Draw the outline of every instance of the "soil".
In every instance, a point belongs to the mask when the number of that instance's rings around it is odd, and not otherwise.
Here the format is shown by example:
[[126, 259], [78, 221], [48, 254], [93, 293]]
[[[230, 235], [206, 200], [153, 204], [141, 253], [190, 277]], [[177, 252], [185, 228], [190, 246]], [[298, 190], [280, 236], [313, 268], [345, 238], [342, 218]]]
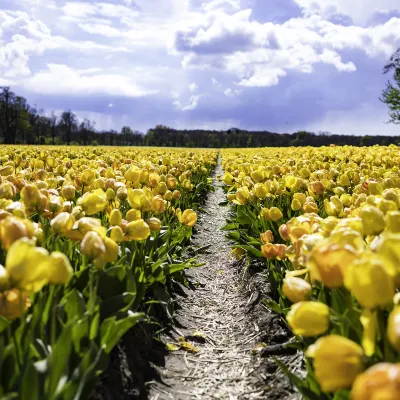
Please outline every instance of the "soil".
[[[277, 358], [289, 366], [290, 370], [301, 374], [304, 368], [302, 354], [284, 347], [291, 336], [280, 316], [261, 305], [261, 299], [269, 297], [269, 285], [261, 266], [254, 265], [246, 269], [243, 263], [235, 261], [230, 255], [231, 247], [220, 228], [225, 225], [230, 208], [217, 205], [225, 199], [225, 194], [216, 178], [214, 184], [215, 191], [210, 193], [205, 203], [205, 211], [200, 215], [193, 243], [199, 247], [210, 246], [207, 253], [199, 257], [205, 265], [187, 272], [188, 279], [192, 284], [190, 289], [186, 288], [176, 297], [174, 325], [161, 336], [161, 341], [154, 340], [151, 327], [138, 326], [125, 336], [122, 343], [113, 351], [111, 363], [92, 396], [94, 400], [131, 399], [165, 400], [204, 399], [244, 399], [301, 399], [273, 360]], [[180, 350], [166, 352], [163, 342], [176, 345]], [[262, 343], [266, 344], [265, 350], [254, 354], [253, 349]], [[180, 347], [182, 336], [185, 344], [195, 347], [185, 350]], [[218, 165], [214, 175], [222, 174], [222, 167]]]

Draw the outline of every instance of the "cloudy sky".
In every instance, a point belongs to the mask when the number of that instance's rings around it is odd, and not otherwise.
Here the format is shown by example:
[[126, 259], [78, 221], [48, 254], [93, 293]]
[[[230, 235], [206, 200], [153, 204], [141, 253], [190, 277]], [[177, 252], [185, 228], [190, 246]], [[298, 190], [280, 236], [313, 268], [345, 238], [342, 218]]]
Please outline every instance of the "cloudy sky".
[[400, 42], [400, 6], [398, 0], [85, 0], [0, 0], [0, 85], [7, 85], [45, 111], [71, 109], [80, 116], [95, 120], [98, 129], [118, 129], [125, 124], [143, 131], [160, 123], [173, 127], [224, 129], [232, 127], [288, 132], [300, 129], [353, 134], [400, 134], [399, 126], [387, 124], [387, 109], [378, 99], [388, 77], [382, 74], [383, 66]]

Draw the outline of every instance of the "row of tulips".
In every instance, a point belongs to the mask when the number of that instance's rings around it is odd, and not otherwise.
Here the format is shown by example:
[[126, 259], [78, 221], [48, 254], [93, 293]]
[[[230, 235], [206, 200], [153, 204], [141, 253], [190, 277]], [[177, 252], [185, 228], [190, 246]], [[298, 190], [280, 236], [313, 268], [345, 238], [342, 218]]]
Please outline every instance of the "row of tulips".
[[228, 236], [235, 242], [233, 253], [237, 258], [259, 259], [265, 264], [274, 297], [264, 302], [269, 308], [280, 314], [294, 334], [296, 341], [288, 345], [304, 351], [307, 374], [305, 379], [298, 378], [280, 363], [281, 367], [307, 399], [351, 399], [355, 400], [400, 399], [400, 237], [400, 152], [397, 146], [360, 148], [331, 146], [319, 148], [228, 150], [222, 151], [224, 174], [221, 178], [227, 193], [227, 201], [231, 206], [231, 219], [225, 227]]
[[126, 332], [140, 321], [149, 322], [170, 316], [173, 311], [170, 294], [175, 282], [186, 282], [182, 270], [196, 265], [194, 259], [188, 259], [183, 253], [197, 220], [196, 211], [205, 193], [212, 188], [210, 174], [215, 165], [217, 155], [215, 151], [146, 148], [90, 148], [58, 147], [46, 148], [13, 146], [0, 148], [0, 399], [88, 399], [98, 376], [107, 366], [109, 354]]

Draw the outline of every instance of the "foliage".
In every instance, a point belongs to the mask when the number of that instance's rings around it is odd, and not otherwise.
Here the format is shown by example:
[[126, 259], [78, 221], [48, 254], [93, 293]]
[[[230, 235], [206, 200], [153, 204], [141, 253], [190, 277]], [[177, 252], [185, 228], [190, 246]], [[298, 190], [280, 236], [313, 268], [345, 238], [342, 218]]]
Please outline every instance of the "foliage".
[[400, 123], [400, 48], [391, 56], [390, 61], [384, 68], [384, 72], [385, 74], [393, 71], [393, 83], [388, 81], [385, 88], [382, 93], [381, 101], [387, 105], [389, 109], [390, 122], [396, 123], [396, 124]]

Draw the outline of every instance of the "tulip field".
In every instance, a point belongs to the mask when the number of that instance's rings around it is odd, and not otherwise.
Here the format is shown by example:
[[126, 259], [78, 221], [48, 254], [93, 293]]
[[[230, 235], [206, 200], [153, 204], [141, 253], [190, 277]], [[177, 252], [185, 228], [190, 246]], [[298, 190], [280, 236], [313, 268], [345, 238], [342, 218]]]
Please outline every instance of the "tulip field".
[[137, 323], [169, 312], [170, 282], [184, 280], [182, 270], [196, 265], [195, 259], [182, 258], [183, 249], [188, 242], [197, 219], [196, 209], [211, 186], [209, 176], [216, 163], [217, 151], [167, 149], [50, 147], [45, 149], [36, 147], [4, 146], [0, 149], [0, 244], [0, 399], [88, 399], [98, 375], [107, 367], [109, 355], [124, 334]]
[[99, 377], [108, 367], [111, 352], [130, 329], [139, 324], [171, 322], [174, 282], [187, 286], [186, 269], [201, 266], [195, 254], [187, 251], [204, 200], [215, 184], [211, 175], [220, 162], [224, 173], [217, 177], [227, 196], [221, 207], [229, 207], [229, 219], [221, 230], [230, 240], [233, 256], [247, 264], [261, 261], [271, 288], [271, 298], [262, 300], [265, 306], [280, 316], [295, 337], [287, 345], [304, 353], [306, 375], [299, 377], [280, 361], [275, 361], [305, 399], [371, 400], [400, 398], [400, 222], [400, 152], [397, 146], [352, 147], [227, 149], [223, 150], [122, 147], [62, 147], [2, 146], [0, 152], [0, 399], [51, 400], [88, 399]]
[[237, 258], [264, 259], [274, 297], [265, 302], [265, 306], [282, 315], [297, 340], [288, 345], [304, 351], [307, 369], [307, 378], [301, 379], [290, 372], [284, 365], [279, 364], [306, 399], [336, 399], [371, 400], [400, 398], [400, 296], [398, 292], [400, 271], [400, 153], [397, 146], [361, 148], [332, 146], [321, 148], [222, 150], [224, 174], [222, 179], [232, 211], [230, 220], [224, 228], [234, 243], [233, 253]]

